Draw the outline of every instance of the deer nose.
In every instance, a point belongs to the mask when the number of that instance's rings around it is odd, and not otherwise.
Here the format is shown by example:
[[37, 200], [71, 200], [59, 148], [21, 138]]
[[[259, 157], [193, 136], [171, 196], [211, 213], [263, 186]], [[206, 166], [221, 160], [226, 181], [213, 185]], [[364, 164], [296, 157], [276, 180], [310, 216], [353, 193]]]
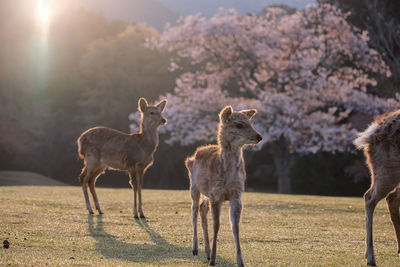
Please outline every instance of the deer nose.
[[164, 124], [167, 122], [166, 119], [162, 118], [161, 122]]
[[259, 134], [256, 136], [257, 142], [260, 142], [262, 140], [262, 136]]

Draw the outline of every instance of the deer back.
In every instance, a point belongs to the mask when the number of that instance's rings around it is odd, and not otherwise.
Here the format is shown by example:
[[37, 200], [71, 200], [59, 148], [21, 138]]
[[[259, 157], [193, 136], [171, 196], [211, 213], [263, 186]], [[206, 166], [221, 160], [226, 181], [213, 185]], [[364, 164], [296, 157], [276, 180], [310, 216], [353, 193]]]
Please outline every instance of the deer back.
[[132, 135], [123, 133], [113, 129], [105, 127], [96, 127], [88, 130], [82, 134], [78, 140], [78, 143], [80, 147], [80, 154], [86, 157], [93, 157], [103, 164], [113, 169], [126, 170], [128, 169], [137, 163], [142, 161], [146, 161], [146, 158], [151, 157], [150, 153], [151, 149], [146, 149], [143, 145], [143, 137], [139, 134], [134, 134]]

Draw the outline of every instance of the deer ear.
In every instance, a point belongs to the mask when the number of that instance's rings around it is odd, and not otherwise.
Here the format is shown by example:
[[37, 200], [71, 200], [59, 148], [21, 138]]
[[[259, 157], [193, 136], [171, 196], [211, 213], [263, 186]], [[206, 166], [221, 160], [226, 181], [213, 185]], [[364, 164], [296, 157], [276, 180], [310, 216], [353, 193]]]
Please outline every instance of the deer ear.
[[167, 102], [166, 98], [165, 100], [159, 101], [161, 102], [156, 105], [156, 107], [161, 111], [159, 112], [163, 112], [166, 106]]
[[147, 100], [144, 98], [140, 98], [138, 102], [138, 107], [139, 111], [144, 112], [145, 112], [146, 109], [148, 105]]
[[250, 109], [246, 110], [241, 110], [240, 113], [242, 113], [246, 115], [248, 119], [251, 119], [257, 112], [257, 110], [255, 109]]
[[222, 122], [226, 122], [229, 118], [231, 115], [233, 111], [231, 106], [226, 106], [226, 107], [222, 109], [219, 115]]

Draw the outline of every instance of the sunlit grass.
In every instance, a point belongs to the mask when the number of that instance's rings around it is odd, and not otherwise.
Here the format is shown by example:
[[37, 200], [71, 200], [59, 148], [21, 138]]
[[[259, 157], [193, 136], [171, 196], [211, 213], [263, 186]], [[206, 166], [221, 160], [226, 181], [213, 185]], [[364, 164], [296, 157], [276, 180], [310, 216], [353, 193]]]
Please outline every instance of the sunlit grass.
[[[31, 265], [42, 266], [46, 265], [125, 266], [206, 266], [201, 229], [199, 233], [200, 243], [200, 255], [194, 258], [191, 253], [191, 241], [192, 233], [189, 191], [143, 190], [144, 210], [147, 220], [134, 220], [132, 213], [132, 193], [130, 189], [98, 189], [98, 194], [105, 214], [101, 216], [89, 216], [85, 210], [83, 196], [80, 187], [53, 187], [21, 186], [19, 187], [0, 187], [0, 242], [7, 238], [10, 242], [10, 249], [0, 249], [0, 265]], [[241, 238], [243, 255], [247, 266], [365, 266], [364, 255], [364, 214], [362, 198], [347, 198], [304, 196], [290, 196], [274, 194], [252, 193], [245, 193], [243, 198], [244, 208], [241, 224]], [[378, 265], [383, 266], [398, 266], [399, 262], [394, 234], [388, 213], [383, 202], [377, 208], [375, 219], [375, 241]], [[222, 222], [219, 236], [217, 266], [234, 266], [236, 259], [233, 238], [228, 220], [228, 207], [225, 203], [222, 213]]]

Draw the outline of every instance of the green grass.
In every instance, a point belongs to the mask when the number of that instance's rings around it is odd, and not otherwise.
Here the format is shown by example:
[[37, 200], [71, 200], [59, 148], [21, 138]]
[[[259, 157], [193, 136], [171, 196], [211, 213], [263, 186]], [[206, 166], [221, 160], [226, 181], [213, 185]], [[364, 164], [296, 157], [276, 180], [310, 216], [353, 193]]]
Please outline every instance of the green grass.
[[53, 179], [36, 173], [19, 171], [0, 171], [0, 186], [33, 185], [59, 186], [64, 185], [66, 185], [63, 183]]
[[[47, 265], [108, 266], [206, 266], [201, 227], [199, 231], [200, 248], [199, 256], [193, 257], [191, 251], [192, 233], [190, 199], [188, 191], [143, 190], [144, 210], [147, 220], [134, 220], [132, 213], [132, 193], [130, 189], [98, 189], [98, 195], [105, 215], [88, 215], [85, 209], [83, 195], [79, 187], [11, 186], [13, 187], [0, 187], [0, 242], [7, 238], [10, 242], [10, 249], [0, 248], [0, 265], [26, 265], [43, 266]], [[246, 266], [365, 266], [364, 255], [364, 214], [362, 198], [350, 198], [284, 195], [257, 193], [245, 193], [243, 197], [244, 208], [240, 225], [243, 256]], [[399, 266], [400, 261], [398, 257], [394, 233], [385, 205], [382, 201], [375, 212], [375, 246], [378, 265], [383, 266]], [[223, 206], [217, 256], [217, 266], [234, 266], [236, 259], [233, 239], [228, 218], [228, 203]]]

